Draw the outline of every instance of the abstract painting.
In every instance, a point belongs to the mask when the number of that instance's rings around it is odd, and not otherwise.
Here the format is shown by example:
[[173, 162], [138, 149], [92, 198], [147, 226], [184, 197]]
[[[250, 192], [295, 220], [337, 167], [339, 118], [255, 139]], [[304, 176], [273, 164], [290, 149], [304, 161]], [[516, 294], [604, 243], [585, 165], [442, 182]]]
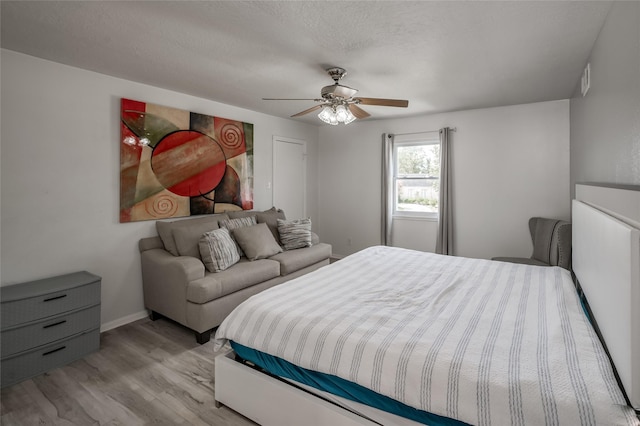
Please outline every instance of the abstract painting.
[[120, 222], [127, 222], [216, 213], [232, 210], [249, 210], [253, 208], [253, 124], [241, 122], [123, 98], [121, 102]]

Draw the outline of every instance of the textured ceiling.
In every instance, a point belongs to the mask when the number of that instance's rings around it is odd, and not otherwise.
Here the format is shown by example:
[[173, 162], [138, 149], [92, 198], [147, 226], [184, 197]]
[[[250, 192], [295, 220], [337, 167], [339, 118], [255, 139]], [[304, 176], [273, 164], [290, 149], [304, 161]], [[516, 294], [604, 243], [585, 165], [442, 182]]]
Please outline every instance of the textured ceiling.
[[[261, 97], [318, 98], [321, 87], [333, 83], [323, 70], [330, 66], [342, 66], [349, 71], [342, 83], [359, 90], [358, 96], [409, 99], [409, 108], [370, 106], [364, 108], [376, 119], [570, 98], [610, 7], [610, 2], [560, 1], [467, 2], [445, 1], [414, 2], [328, 1], [206, 1], [202, 2], [184, 1], [1, 1], [1, 42], [3, 48], [98, 72], [169, 89], [285, 118], [315, 104], [311, 101], [263, 101]], [[320, 125], [314, 113], [297, 119]]]

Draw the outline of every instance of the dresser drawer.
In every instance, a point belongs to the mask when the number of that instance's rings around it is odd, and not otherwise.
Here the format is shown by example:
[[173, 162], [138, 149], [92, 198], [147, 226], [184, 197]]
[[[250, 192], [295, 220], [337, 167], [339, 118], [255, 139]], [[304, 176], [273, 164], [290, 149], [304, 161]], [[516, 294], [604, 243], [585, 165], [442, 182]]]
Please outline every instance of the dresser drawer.
[[2, 330], [1, 339], [1, 355], [3, 359], [10, 355], [56, 341], [56, 340], [75, 335], [87, 330], [98, 328], [100, 325], [100, 304], [95, 306], [74, 311], [42, 320], [21, 325], [8, 329]]
[[3, 329], [25, 322], [34, 321], [87, 306], [91, 306], [100, 303], [100, 281], [92, 283], [36, 296], [15, 300], [2, 300], [1, 324]]
[[70, 338], [58, 341], [52, 344], [40, 347], [34, 350], [20, 353], [2, 360], [1, 365], [1, 386], [5, 387], [81, 358], [86, 355], [99, 349], [100, 343], [100, 337], [99, 328]]

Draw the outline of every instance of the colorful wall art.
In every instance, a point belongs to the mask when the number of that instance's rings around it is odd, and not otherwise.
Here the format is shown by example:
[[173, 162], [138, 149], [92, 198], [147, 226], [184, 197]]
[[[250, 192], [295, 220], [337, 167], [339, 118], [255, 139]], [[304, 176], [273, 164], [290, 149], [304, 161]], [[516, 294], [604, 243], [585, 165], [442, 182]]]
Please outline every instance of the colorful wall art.
[[253, 124], [236, 121], [122, 98], [121, 103], [121, 136], [120, 147], [121, 157], [120, 180], [120, 222], [128, 222], [215, 213], [232, 210], [249, 210], [253, 208]]

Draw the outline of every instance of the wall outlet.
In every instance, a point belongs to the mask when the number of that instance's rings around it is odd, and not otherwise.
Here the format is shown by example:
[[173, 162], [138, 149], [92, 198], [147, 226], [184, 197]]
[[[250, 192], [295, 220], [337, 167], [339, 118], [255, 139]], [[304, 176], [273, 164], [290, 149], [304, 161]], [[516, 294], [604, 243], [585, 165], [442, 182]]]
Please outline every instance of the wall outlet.
[[348, 238], [347, 239], [347, 246], [351, 246], [352, 244], [352, 238], [350, 237]]

